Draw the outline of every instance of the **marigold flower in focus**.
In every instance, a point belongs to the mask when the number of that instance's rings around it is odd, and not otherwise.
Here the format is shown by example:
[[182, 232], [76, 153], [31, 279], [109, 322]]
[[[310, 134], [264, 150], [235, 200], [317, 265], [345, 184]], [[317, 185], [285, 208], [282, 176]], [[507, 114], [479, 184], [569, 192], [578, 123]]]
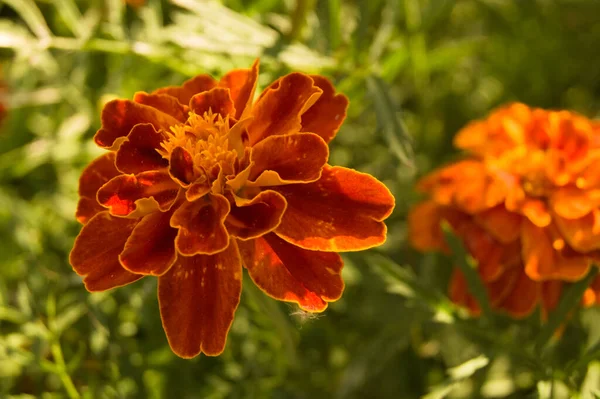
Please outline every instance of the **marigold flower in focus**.
[[[467, 152], [464, 159], [439, 169], [424, 177], [418, 184], [418, 189], [428, 195], [429, 199], [413, 208], [409, 216], [410, 238], [415, 248], [423, 251], [438, 250], [447, 251], [440, 225], [443, 220], [448, 222], [457, 236], [461, 238], [468, 253], [477, 261], [479, 274], [487, 289], [492, 307], [503, 310], [516, 317], [528, 316], [537, 305], [541, 305], [544, 314], [556, 306], [564, 283], [577, 281], [585, 276], [600, 254], [600, 123], [568, 111], [547, 111], [516, 103], [496, 110], [485, 120], [471, 123], [458, 133], [454, 140], [455, 146]], [[480, 307], [468, 292], [464, 276], [456, 269], [450, 284], [450, 296], [456, 302], [467, 307], [476, 315]], [[600, 301], [596, 297], [600, 280], [590, 286], [582, 302], [588, 306]]]
[[102, 112], [102, 126], [93, 139], [108, 152], [91, 162], [81, 175], [76, 217], [83, 225], [69, 260], [89, 291], [102, 291], [131, 283], [145, 276], [158, 276], [158, 297], [163, 325], [172, 350], [181, 357], [221, 354], [240, 298], [243, 264], [255, 284], [274, 299], [296, 303], [305, 311], [322, 312], [329, 302], [339, 299], [345, 286], [341, 277], [342, 259], [336, 252], [362, 250], [382, 244], [387, 236], [384, 221], [394, 208], [394, 198], [383, 184], [368, 174], [328, 165], [328, 145], [345, 119], [348, 99], [335, 91], [330, 81], [320, 76], [291, 73], [270, 84], [254, 103], [253, 99], [258, 75], [258, 61], [250, 68], [231, 71], [218, 81], [207, 75], [196, 76], [179, 87], [165, 87], [148, 94], [140, 91], [132, 100], [117, 100], [107, 103]]

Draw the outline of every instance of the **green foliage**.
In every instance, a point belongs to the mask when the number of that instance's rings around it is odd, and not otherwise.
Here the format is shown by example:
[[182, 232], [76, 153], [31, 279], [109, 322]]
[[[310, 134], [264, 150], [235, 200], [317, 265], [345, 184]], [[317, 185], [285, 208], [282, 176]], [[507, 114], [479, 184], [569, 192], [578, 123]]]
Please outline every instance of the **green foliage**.
[[[7, 93], [0, 98], [10, 107], [0, 131], [0, 398], [366, 398], [599, 397], [600, 321], [597, 310], [573, 311], [583, 285], [574, 285], [544, 327], [538, 314], [519, 322], [485, 309], [485, 320], [471, 320], [445, 297], [452, 263], [472, 271], [464, 256], [451, 260], [436, 254], [418, 255], [407, 245], [406, 212], [418, 199], [412, 188], [415, 178], [456, 156], [451, 147], [452, 135], [470, 120], [481, 117], [498, 104], [518, 100], [537, 106], [572, 109], [594, 117], [600, 107], [599, 2], [587, 0], [524, 1], [460, 0], [281, 1], [265, 0], [147, 0], [147, 6], [135, 9], [118, 0], [1, 0], [0, 5], [0, 60]], [[161, 326], [153, 279], [144, 279], [125, 288], [94, 295], [87, 293], [66, 260], [80, 226], [74, 220], [78, 177], [83, 167], [101, 151], [92, 144], [102, 105], [110, 99], [177, 83], [200, 72], [219, 76], [234, 67], [248, 67], [257, 56], [261, 57], [260, 87], [292, 70], [326, 74], [351, 101], [348, 118], [331, 147], [331, 162], [374, 174], [388, 185], [397, 198], [397, 208], [388, 222], [388, 242], [377, 250], [345, 256], [346, 293], [322, 315], [312, 316], [270, 299], [248, 281], [223, 356], [181, 360], [171, 353]], [[560, 338], [552, 335], [569, 314], [568, 322]], [[473, 292], [477, 292], [477, 280], [470, 279]]]

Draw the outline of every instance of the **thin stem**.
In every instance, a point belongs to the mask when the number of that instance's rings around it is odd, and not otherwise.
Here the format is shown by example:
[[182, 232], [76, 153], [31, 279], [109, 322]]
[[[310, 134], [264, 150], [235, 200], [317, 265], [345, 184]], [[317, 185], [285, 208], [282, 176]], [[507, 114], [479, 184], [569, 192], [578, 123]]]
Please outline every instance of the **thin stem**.
[[68, 374], [66, 365], [60, 344], [58, 340], [52, 344], [51, 349], [57, 368], [59, 376], [68, 395], [70, 399], [80, 399], [81, 397], [76, 388], [69, 374]]

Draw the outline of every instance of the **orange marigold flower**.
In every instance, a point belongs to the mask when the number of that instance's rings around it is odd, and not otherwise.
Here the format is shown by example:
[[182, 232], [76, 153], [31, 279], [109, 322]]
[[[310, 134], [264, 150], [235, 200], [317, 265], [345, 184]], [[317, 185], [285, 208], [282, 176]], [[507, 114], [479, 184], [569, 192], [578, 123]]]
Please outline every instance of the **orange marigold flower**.
[[250, 68], [231, 71], [218, 81], [207, 75], [196, 76], [179, 87], [168, 87], [135, 95], [134, 100], [117, 100], [107, 103], [102, 112], [102, 126], [93, 139], [99, 146], [110, 150], [92, 162], [81, 174], [77, 218], [83, 225], [69, 260], [89, 291], [101, 291], [131, 283], [147, 275], [158, 276], [158, 295], [163, 326], [172, 349], [180, 357], [221, 354], [240, 298], [243, 264], [255, 284], [274, 299], [297, 303], [304, 311], [319, 312], [341, 296], [344, 286], [341, 276], [342, 258], [335, 252], [362, 250], [382, 244], [387, 236], [384, 221], [394, 208], [394, 198], [383, 184], [368, 174], [328, 165], [328, 145], [345, 119], [348, 102], [324, 77], [293, 73], [276, 80], [253, 102], [258, 72], [258, 61]]
[[[517, 103], [496, 110], [486, 120], [473, 122], [457, 134], [454, 144], [467, 153], [464, 159], [439, 169], [424, 177], [418, 184], [418, 189], [432, 198], [414, 207], [409, 216], [410, 239], [418, 250], [447, 250], [440, 227], [441, 221], [446, 220], [464, 243], [466, 249], [478, 263], [478, 271], [487, 288], [492, 306], [506, 311], [516, 317], [526, 316], [540, 303], [544, 312], [556, 306], [564, 282], [574, 282], [584, 277], [600, 252], [600, 123], [570, 112], [535, 109]], [[453, 300], [478, 313], [478, 304], [467, 292], [464, 277], [456, 270], [450, 285], [450, 294]], [[589, 288], [583, 304], [597, 303], [594, 287]]]

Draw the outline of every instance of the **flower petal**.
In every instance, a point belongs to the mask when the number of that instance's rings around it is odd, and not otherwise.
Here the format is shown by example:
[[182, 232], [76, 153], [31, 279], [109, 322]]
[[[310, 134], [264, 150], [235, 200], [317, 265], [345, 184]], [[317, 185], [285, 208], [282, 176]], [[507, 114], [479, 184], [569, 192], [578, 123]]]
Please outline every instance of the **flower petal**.
[[198, 115], [202, 116], [207, 112], [211, 111], [224, 117], [235, 114], [235, 107], [227, 88], [216, 87], [208, 91], [200, 93], [192, 97], [190, 101], [190, 109]]
[[507, 244], [512, 242], [518, 239], [521, 233], [521, 228], [522, 216], [516, 213], [507, 211], [504, 205], [499, 205], [475, 215], [475, 222], [482, 227], [497, 240], [502, 243]]
[[150, 94], [143, 92], [137, 92], [134, 96], [134, 101], [138, 103], [147, 105], [157, 109], [173, 117], [181, 122], [185, 122], [188, 117], [188, 113], [187, 104], [183, 105], [174, 97], [167, 94]]
[[192, 156], [187, 150], [180, 146], [178, 146], [172, 150], [169, 162], [169, 173], [173, 179], [177, 181], [183, 186], [185, 187], [195, 180], [194, 164]]
[[77, 274], [83, 277], [83, 282], [89, 292], [102, 291], [125, 285], [137, 280], [144, 276], [134, 274], [124, 269], [119, 262], [118, 258], [123, 249], [128, 238], [138, 223], [139, 219], [130, 219], [113, 217], [105, 210], [97, 214], [84, 226], [76, 239], [69, 258], [70, 263]]
[[539, 227], [546, 227], [550, 225], [552, 218], [548, 210], [548, 208], [545, 202], [538, 199], [526, 198], [524, 202], [521, 207], [521, 211], [523, 215], [527, 217], [532, 223]]
[[132, 272], [137, 274], [158, 276], [163, 274], [172, 266], [176, 259], [176, 255], [174, 241], [178, 230], [170, 226], [170, 220], [173, 213], [173, 209], [167, 212], [154, 212], [143, 217], [134, 229], [126, 243], [123, 252], [120, 254], [119, 259], [124, 268]]
[[540, 284], [529, 278], [523, 271], [519, 269], [519, 273], [513, 287], [512, 294], [505, 297], [499, 307], [507, 312], [512, 316], [516, 318], [523, 318], [528, 316], [535, 308], [541, 296]]
[[115, 155], [112, 151], [100, 156], [91, 162], [83, 171], [79, 181], [79, 201], [77, 205], [76, 218], [80, 223], [85, 224], [97, 213], [105, 210], [105, 208], [99, 204], [96, 198], [96, 194], [100, 187], [108, 181], [121, 173], [115, 167]]
[[346, 117], [349, 102], [347, 97], [342, 94], [335, 94], [335, 89], [329, 80], [321, 76], [315, 75], [311, 75], [315, 85], [322, 89], [323, 93], [312, 107], [311, 107], [303, 114], [301, 119], [302, 127], [301, 131], [315, 133], [322, 137], [326, 142], [330, 142], [335, 136]]
[[271, 297], [278, 300], [297, 303], [302, 309], [312, 312], [321, 312], [327, 307], [327, 302], [335, 301], [341, 297], [344, 285], [341, 275], [343, 264], [341, 257], [337, 253], [312, 251], [305, 250], [288, 243], [273, 234], [268, 234], [257, 239], [238, 243], [244, 264], [255, 284]]
[[157, 151], [160, 147], [161, 142], [165, 139], [165, 135], [161, 132], [157, 131], [151, 124], [139, 124], [134, 126], [124, 142], [120, 146], [116, 153], [116, 159], [115, 163], [118, 169], [124, 173], [131, 173], [135, 174], [151, 170], [156, 170], [168, 166], [168, 161], [161, 156]]
[[409, 237], [412, 246], [419, 251], [427, 251], [448, 250], [441, 227], [441, 223], [443, 219], [443, 207], [432, 201], [425, 201], [411, 208], [408, 215]]
[[212, 194], [208, 196], [193, 202], [186, 202], [177, 209], [171, 219], [171, 226], [180, 229], [175, 241], [176, 247], [180, 254], [187, 256], [200, 255], [198, 254], [211, 255], [222, 251], [228, 247], [230, 239], [224, 224], [224, 222], [230, 210], [230, 205], [228, 200], [224, 196], [216, 194]]
[[598, 228], [598, 222], [597, 218], [598, 214], [597, 210], [594, 211], [580, 218], [574, 219], [568, 219], [555, 215], [554, 219], [555, 223], [562, 235], [569, 245], [575, 250], [583, 253], [600, 250], [600, 232]]
[[99, 203], [108, 208], [112, 215], [119, 216], [130, 216], [135, 210], [145, 213], [143, 208], [149, 204], [142, 199], [151, 199], [156, 202], [157, 208], [164, 211], [170, 209], [178, 195], [180, 186], [172, 180], [168, 173], [164, 171], [149, 171], [140, 173], [136, 175], [121, 175], [112, 179], [101, 187], [96, 195]]
[[322, 176], [317, 182], [282, 186], [275, 188], [288, 200], [288, 207], [276, 232], [278, 236], [293, 244], [309, 250], [332, 251], [352, 251], [366, 249], [384, 243], [386, 236], [386, 226], [382, 221], [390, 215], [394, 207], [394, 198], [386, 187], [372, 176], [342, 167], [332, 167], [325, 165]]
[[300, 73], [291, 73], [278, 80], [265, 90], [254, 105], [252, 113], [254, 118], [249, 124], [247, 129], [251, 146], [272, 135], [282, 135], [299, 132], [302, 126], [301, 119], [302, 114], [314, 104], [322, 93], [321, 89], [314, 85], [314, 81], [307, 75]]
[[107, 103], [104, 107], [102, 113], [102, 128], [98, 131], [94, 137], [94, 141], [101, 147], [108, 148], [116, 147], [130, 132], [133, 127], [140, 123], [150, 123], [157, 129], [162, 129], [166, 130], [171, 126], [177, 124], [178, 120], [171, 116], [152, 107], [134, 102], [129, 100], [114, 100]]
[[234, 116], [239, 120], [250, 111], [253, 98], [257, 83], [259, 67], [259, 61], [257, 58], [250, 69], [237, 69], [229, 72], [220, 79], [219, 86], [229, 88], [231, 97], [232, 101], [233, 100], [236, 112]]
[[563, 218], [572, 219], [582, 218], [599, 205], [598, 198], [598, 190], [593, 190], [589, 192], [572, 186], [558, 187], [551, 195], [549, 199], [550, 206], [555, 213]]
[[250, 160], [253, 164], [248, 180], [254, 181], [252, 186], [273, 186], [298, 182], [313, 182], [320, 178], [322, 169], [326, 163], [329, 155], [328, 146], [320, 136], [312, 133], [296, 133], [283, 136], [270, 136], [255, 145], [252, 149]]
[[267, 190], [261, 192], [252, 199], [246, 199], [235, 196], [235, 201], [226, 220], [227, 231], [233, 236], [243, 240], [254, 238], [261, 236], [276, 229], [280, 223], [287, 206], [285, 198], [280, 194], [272, 190]]
[[235, 241], [231, 240], [230, 244], [225, 250], [213, 255], [198, 255], [191, 257], [179, 256], [171, 269], [164, 275], [159, 277], [158, 286], [159, 303], [162, 322], [170, 346], [174, 353], [183, 358], [192, 358], [201, 353], [210, 356], [219, 355], [224, 349], [228, 333], [240, 300], [242, 284], [242, 268], [239, 254]]
[[525, 266], [525, 271], [529, 278], [537, 281], [550, 280], [555, 280], [575, 281], [580, 279], [588, 272], [590, 265], [589, 261], [584, 255], [565, 256], [554, 248], [548, 230], [526, 222], [522, 228], [522, 255]]
[[200, 74], [184, 82], [182, 86], [171, 86], [158, 89], [151, 94], [167, 94], [174, 97], [183, 105], [188, 105], [192, 97], [197, 94], [211, 89], [217, 85], [217, 83], [210, 75], [204, 74]]

